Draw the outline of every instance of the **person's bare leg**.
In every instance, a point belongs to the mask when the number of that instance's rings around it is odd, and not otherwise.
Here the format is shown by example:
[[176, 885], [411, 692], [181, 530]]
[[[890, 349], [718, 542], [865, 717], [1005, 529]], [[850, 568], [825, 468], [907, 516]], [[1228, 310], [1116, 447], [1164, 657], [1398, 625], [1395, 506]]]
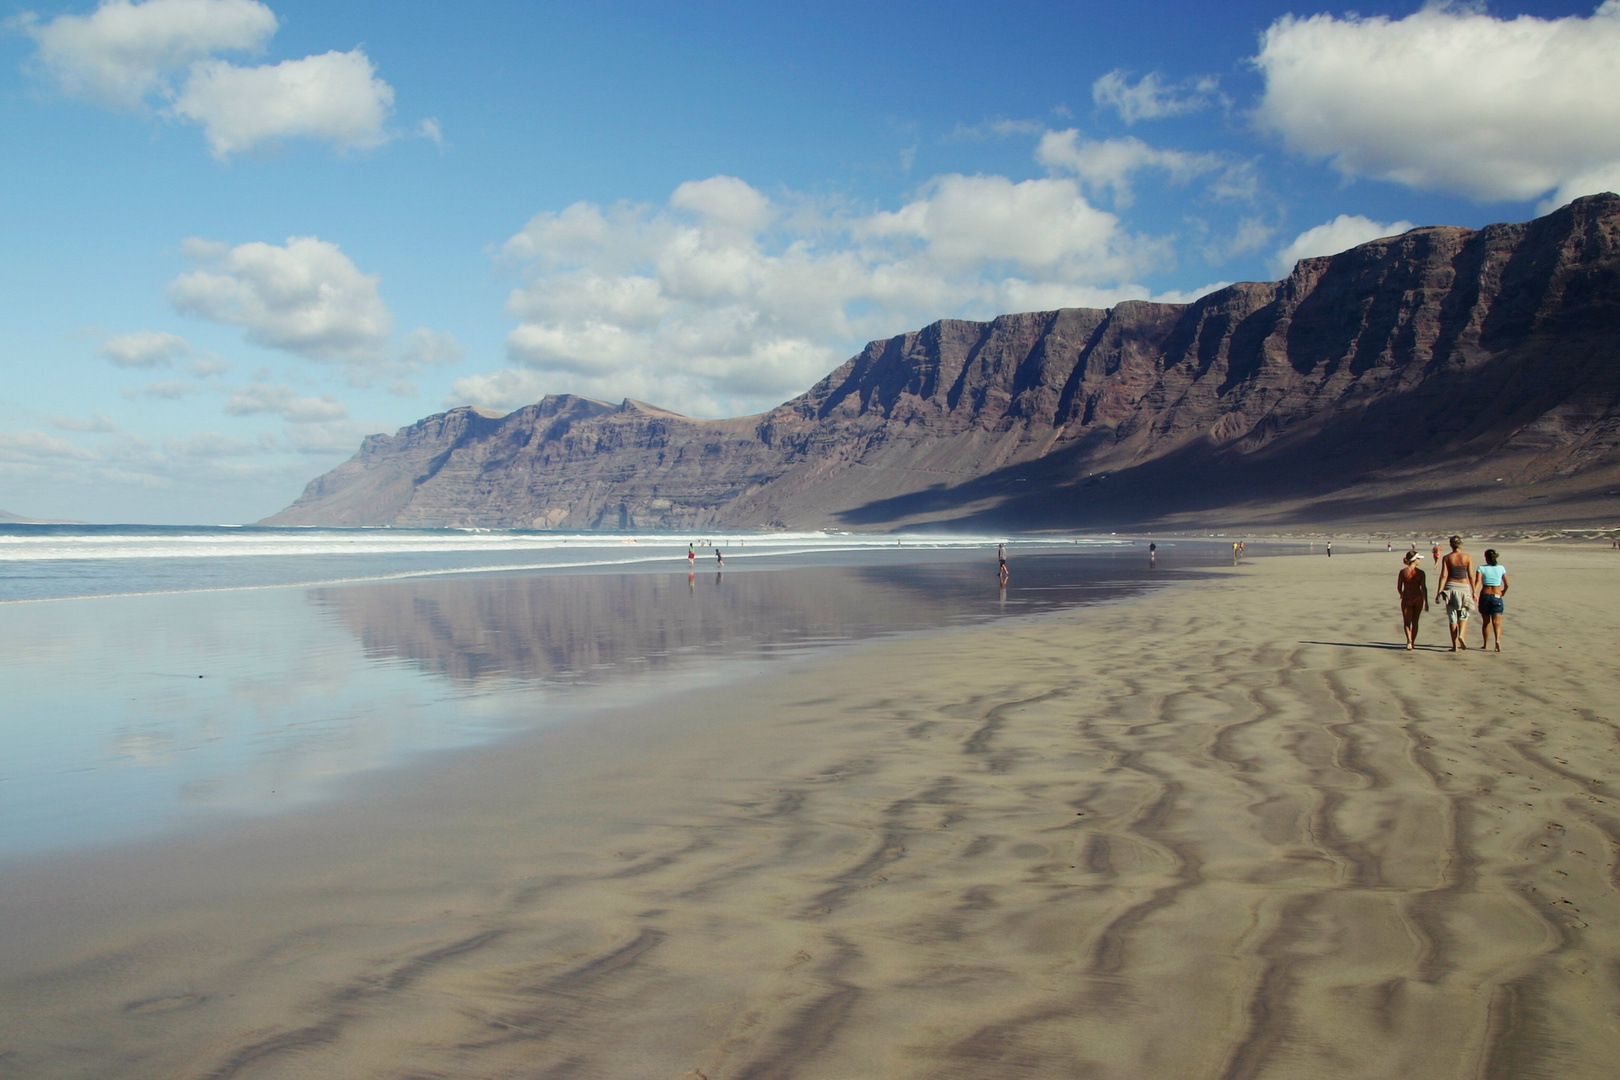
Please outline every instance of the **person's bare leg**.
[[1493, 615], [1492, 618], [1495, 640], [1495, 651], [1501, 652], [1501, 632], [1503, 615]]

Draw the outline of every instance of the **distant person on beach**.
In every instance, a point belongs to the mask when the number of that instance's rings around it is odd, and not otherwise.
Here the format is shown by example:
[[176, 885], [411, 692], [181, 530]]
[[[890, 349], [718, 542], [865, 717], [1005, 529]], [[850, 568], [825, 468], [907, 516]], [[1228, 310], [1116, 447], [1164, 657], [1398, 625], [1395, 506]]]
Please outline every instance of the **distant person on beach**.
[[724, 564], [722, 551], [717, 547], [715, 550], [718, 566], [723, 567]]
[[998, 580], [1003, 586], [1008, 582], [1009, 576], [1009, 572], [1005, 554], [1005, 547], [1004, 543], [998, 543]]
[[1505, 594], [1509, 585], [1507, 571], [1498, 563], [1498, 552], [1494, 549], [1487, 549], [1484, 554], [1486, 564], [1477, 569], [1477, 577], [1479, 584], [1478, 608], [1482, 625], [1482, 650], [1488, 647], [1493, 633], [1495, 637], [1495, 651], [1501, 652], [1501, 629], [1505, 608]]
[[1461, 550], [1462, 539], [1455, 535], [1449, 538], [1450, 552], [1441, 559], [1441, 585], [1434, 601], [1445, 605], [1452, 644], [1452, 651], [1466, 650], [1466, 624], [1471, 614], [1476, 583], [1473, 559]]
[[1441, 550], [1437, 541], [1432, 546], [1432, 556], [1434, 564], [1438, 569], [1441, 558]]
[[1392, 552], [1392, 541], [1386, 540], [1386, 552]]
[[1330, 540], [1326, 545], [1326, 551], [1327, 557], [1331, 558], [1332, 552], [1332, 543]]
[[1406, 650], [1414, 650], [1421, 616], [1429, 608], [1426, 574], [1420, 567], [1421, 557], [1414, 548], [1403, 557], [1403, 568], [1397, 575], [1397, 589], [1400, 599], [1404, 632], [1406, 637]]
[[693, 544], [689, 543], [689, 548], [687, 557], [689, 562], [689, 568], [695, 566], [695, 548]]

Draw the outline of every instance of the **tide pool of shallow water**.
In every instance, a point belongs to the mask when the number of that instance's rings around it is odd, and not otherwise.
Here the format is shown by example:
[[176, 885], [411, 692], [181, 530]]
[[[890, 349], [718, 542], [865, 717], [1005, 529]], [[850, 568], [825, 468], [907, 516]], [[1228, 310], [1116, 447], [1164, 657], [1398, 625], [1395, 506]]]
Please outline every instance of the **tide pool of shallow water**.
[[638, 573], [516, 572], [398, 577], [364, 583], [112, 595], [0, 604], [0, 680], [7, 702], [0, 720], [0, 856], [112, 843], [246, 814], [262, 814], [342, 794], [345, 779], [423, 759], [423, 755], [545, 727], [604, 704], [634, 701], [784, 662], [819, 648], [893, 634], [1034, 613], [1147, 589], [1186, 568], [1231, 561], [1222, 545], [1165, 545], [1151, 568], [1143, 544], [1086, 549], [1033, 544], [1012, 548], [1013, 581], [1000, 590], [989, 549], [875, 549], [792, 556], [777, 569], [738, 569], [740, 551], [725, 551], [733, 566], [721, 572], [710, 550], [692, 572], [653, 565]]

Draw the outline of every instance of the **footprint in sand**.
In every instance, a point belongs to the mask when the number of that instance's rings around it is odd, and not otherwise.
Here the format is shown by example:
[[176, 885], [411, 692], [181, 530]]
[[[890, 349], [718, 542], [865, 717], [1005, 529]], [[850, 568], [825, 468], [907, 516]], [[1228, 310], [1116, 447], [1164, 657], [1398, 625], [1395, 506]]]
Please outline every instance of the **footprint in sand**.
[[121, 1011], [127, 1015], [157, 1015], [177, 1011], [196, 1006], [207, 1000], [206, 995], [187, 993], [138, 1000], [127, 1003]]

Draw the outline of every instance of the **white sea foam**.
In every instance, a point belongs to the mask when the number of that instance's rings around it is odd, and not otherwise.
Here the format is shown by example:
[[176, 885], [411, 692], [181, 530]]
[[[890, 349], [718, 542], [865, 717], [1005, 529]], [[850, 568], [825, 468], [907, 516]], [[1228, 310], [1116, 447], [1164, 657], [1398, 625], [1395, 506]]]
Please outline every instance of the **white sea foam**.
[[[286, 529], [132, 526], [53, 526], [49, 527], [0, 527], [0, 603], [100, 596], [333, 585], [445, 575], [522, 572], [547, 573], [632, 572], [685, 566], [689, 542], [700, 546], [700, 567], [712, 568], [717, 548], [732, 569], [824, 561], [889, 561], [882, 551], [969, 550], [1022, 541], [986, 535], [862, 534], [831, 532], [733, 533], [543, 533], [472, 529]], [[1117, 543], [1107, 538], [1076, 538], [1071, 543], [1096, 550]], [[1053, 537], [1034, 541], [1049, 546]]]
[[[774, 554], [867, 549], [901, 546], [932, 548], [968, 548], [996, 543], [1004, 538], [991, 536], [881, 535], [810, 532], [757, 534], [548, 534], [459, 530], [343, 530], [209, 531], [119, 532], [11, 532], [0, 534], [0, 561], [22, 561], [324, 556], [339, 555], [386, 555], [416, 553], [465, 553], [552, 552], [565, 555], [568, 565], [589, 560], [571, 557], [576, 553], [636, 547], [649, 550], [683, 548], [690, 542]], [[1083, 541], [1090, 546], [1109, 543], [1095, 538]], [[634, 557], [613, 562], [638, 562]]]

